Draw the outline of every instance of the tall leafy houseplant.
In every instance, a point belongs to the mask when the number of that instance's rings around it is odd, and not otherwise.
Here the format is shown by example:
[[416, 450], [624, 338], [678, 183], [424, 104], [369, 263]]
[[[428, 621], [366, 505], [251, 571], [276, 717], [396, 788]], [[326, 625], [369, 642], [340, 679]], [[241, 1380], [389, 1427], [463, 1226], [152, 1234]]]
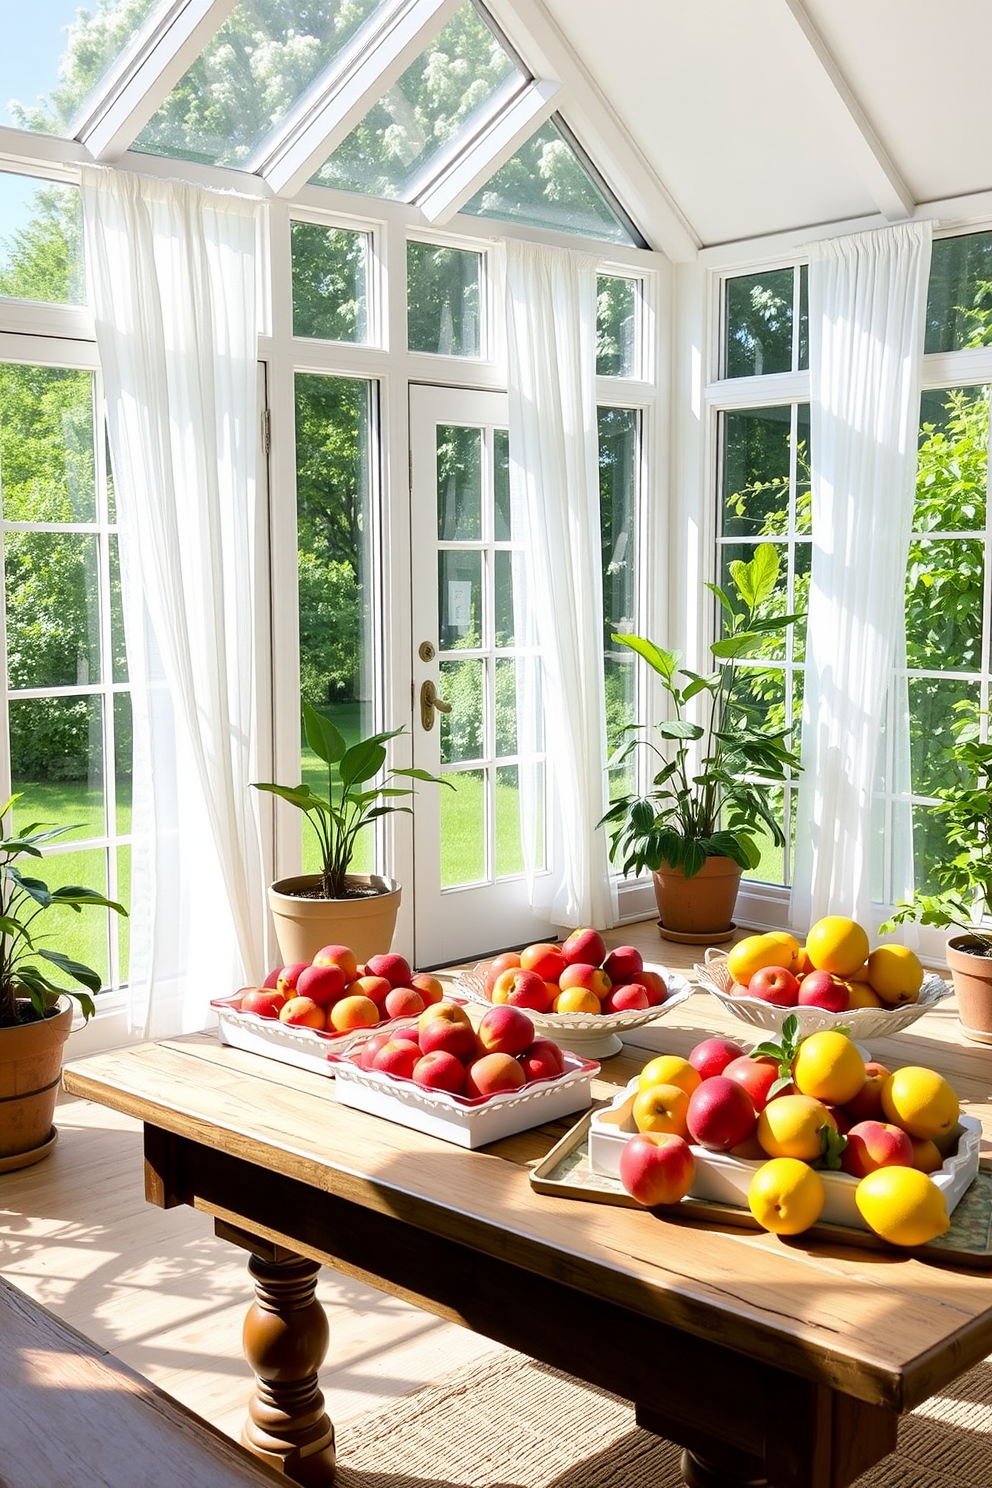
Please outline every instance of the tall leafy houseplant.
[[725, 611], [725, 635], [710, 645], [714, 668], [704, 674], [681, 666], [682, 653], [665, 649], [641, 636], [613, 635], [614, 642], [635, 651], [656, 673], [668, 702], [667, 716], [654, 726], [652, 738], [644, 725], [630, 725], [631, 736], [611, 762], [618, 765], [646, 747], [659, 762], [647, 793], [621, 796], [602, 819], [610, 834], [611, 855], [625, 873], [677, 869], [686, 880], [698, 875], [710, 857], [728, 859], [740, 869], [755, 867], [760, 860], [759, 835], [765, 834], [780, 847], [784, 842], [782, 827], [769, 802], [769, 787], [780, 784], [801, 765], [786, 743], [790, 728], [766, 728], [766, 715], [755, 705], [747, 672], [735, 664], [747, 658], [760, 656], [797, 616], [783, 613], [775, 601], [780, 565], [775, 546], [767, 542], [756, 547], [752, 560], [731, 563], [732, 594], [716, 584], [707, 585]]

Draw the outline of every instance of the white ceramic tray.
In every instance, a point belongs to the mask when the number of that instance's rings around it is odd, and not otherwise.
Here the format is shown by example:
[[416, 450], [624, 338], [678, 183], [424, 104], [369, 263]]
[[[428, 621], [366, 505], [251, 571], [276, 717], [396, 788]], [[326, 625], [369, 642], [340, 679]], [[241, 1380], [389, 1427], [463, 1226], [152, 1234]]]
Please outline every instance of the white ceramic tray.
[[349, 1053], [333, 1054], [330, 1061], [336, 1072], [335, 1097], [346, 1105], [467, 1148], [475, 1148], [587, 1108], [591, 1103], [591, 1081], [601, 1068], [598, 1063], [566, 1052], [564, 1073], [555, 1079], [533, 1082], [519, 1091], [501, 1093], [485, 1098], [470, 1099], [445, 1092], [424, 1090], [411, 1081], [373, 1070], [362, 1070], [357, 1061], [359, 1050], [357, 1046]]
[[[594, 1112], [590, 1120], [588, 1146], [590, 1165], [594, 1171], [610, 1177], [619, 1177], [620, 1156], [627, 1141], [637, 1132], [631, 1114], [638, 1083], [635, 1077], [606, 1109]], [[764, 1160], [743, 1160], [690, 1144], [696, 1161], [695, 1179], [689, 1196], [746, 1208], [749, 1184]], [[943, 1193], [950, 1215], [978, 1172], [982, 1126], [975, 1118], [960, 1116], [961, 1133], [958, 1148], [930, 1178]], [[858, 1180], [844, 1172], [822, 1171], [827, 1198], [821, 1221], [867, 1230], [854, 1198]]]
[[757, 999], [733, 994], [731, 990], [734, 984], [727, 968], [727, 952], [711, 948], [706, 951], [703, 965], [695, 965], [694, 970], [701, 987], [712, 994], [724, 1009], [745, 1023], [772, 1032], [780, 1032], [785, 1019], [790, 1015], [796, 1015], [799, 1036], [842, 1026], [849, 1030], [852, 1038], [862, 1041], [889, 1036], [902, 1031], [952, 994], [950, 985], [934, 974], [925, 976], [917, 1002], [886, 1009], [859, 1008], [837, 1013], [814, 1007], [779, 1007]]
[[[622, 1034], [663, 1017], [693, 994], [695, 988], [687, 979], [659, 965], [645, 963], [644, 968], [663, 976], [669, 990], [665, 1002], [647, 1009], [608, 1014], [582, 1013], [561, 1014], [536, 1012], [526, 1009], [538, 1035], [549, 1039], [563, 1048], [593, 1059], [601, 1059], [622, 1052]], [[481, 962], [473, 970], [460, 973], [456, 985], [466, 999], [487, 1007], [492, 1005], [485, 992], [485, 982], [490, 962]]]
[[[217, 1014], [219, 1036], [222, 1043], [323, 1075], [334, 1076], [334, 1066], [328, 1062], [328, 1054], [345, 1052], [373, 1033], [407, 1027], [416, 1022], [408, 1017], [386, 1020], [376, 1025], [338, 1034], [288, 1024], [250, 1012], [240, 1012], [240, 993], [232, 997], [212, 1000], [210, 1005]], [[462, 999], [446, 994], [444, 1000], [461, 1003]]]

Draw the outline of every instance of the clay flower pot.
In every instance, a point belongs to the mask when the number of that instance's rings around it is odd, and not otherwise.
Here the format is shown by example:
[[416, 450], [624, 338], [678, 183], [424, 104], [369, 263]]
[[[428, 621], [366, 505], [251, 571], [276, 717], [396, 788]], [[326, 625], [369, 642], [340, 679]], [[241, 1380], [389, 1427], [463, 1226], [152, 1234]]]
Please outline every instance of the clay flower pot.
[[319, 884], [319, 875], [313, 874], [284, 879], [269, 885], [268, 896], [283, 965], [312, 960], [317, 951], [330, 943], [350, 946], [359, 962], [390, 949], [401, 896], [401, 886], [394, 880], [376, 875], [348, 875], [360, 892], [355, 896], [341, 899], [325, 899], [306, 892]]
[[981, 954], [982, 942], [966, 934], [951, 938], [947, 944], [946, 953], [958, 1006], [961, 1029], [965, 1036], [978, 1042], [992, 1044], [992, 956]]
[[53, 1116], [60, 1083], [63, 1047], [71, 1029], [74, 1008], [64, 997], [56, 1014], [31, 1022], [0, 1028], [0, 1172], [26, 1167], [46, 1156], [54, 1144]]
[[659, 913], [662, 937], [702, 943], [726, 935], [733, 927], [733, 916], [742, 870], [731, 858], [709, 856], [698, 874], [687, 878], [681, 868], [672, 868], [667, 864], [652, 874]]

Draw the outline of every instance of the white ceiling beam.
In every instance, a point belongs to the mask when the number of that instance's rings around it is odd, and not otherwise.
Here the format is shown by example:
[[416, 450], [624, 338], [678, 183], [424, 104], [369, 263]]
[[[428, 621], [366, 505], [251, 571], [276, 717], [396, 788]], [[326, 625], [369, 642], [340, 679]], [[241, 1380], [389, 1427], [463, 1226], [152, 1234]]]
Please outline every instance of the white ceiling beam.
[[862, 180], [882, 214], [890, 221], [901, 221], [912, 217], [916, 204], [910, 189], [866, 115], [829, 48], [813, 22], [802, 0], [783, 0], [842, 106], [841, 123], [843, 142]]
[[121, 55], [99, 99], [85, 115], [74, 121], [73, 133], [88, 149], [96, 162], [115, 163], [141, 131], [233, 9], [237, 0], [175, 0], [164, 10], [156, 11], [131, 45]]
[[561, 84], [551, 81], [533, 81], [521, 89], [515, 80], [512, 95], [501, 106], [497, 100], [492, 113], [472, 139], [458, 142], [442, 162], [436, 162], [423, 184], [416, 183], [408, 198], [420, 208], [430, 223], [445, 224], [554, 111]]
[[383, 15], [376, 15], [359, 30], [331, 67], [302, 98], [275, 140], [265, 141], [247, 168], [264, 177], [276, 195], [294, 197], [373, 105], [389, 89], [460, 6], [463, 0], [399, 0]]
[[563, 86], [557, 108], [589, 157], [649, 244], [673, 261], [694, 261], [702, 240], [602, 94], [599, 87], [540, 0], [482, 0], [506, 38], [536, 76], [559, 79]]

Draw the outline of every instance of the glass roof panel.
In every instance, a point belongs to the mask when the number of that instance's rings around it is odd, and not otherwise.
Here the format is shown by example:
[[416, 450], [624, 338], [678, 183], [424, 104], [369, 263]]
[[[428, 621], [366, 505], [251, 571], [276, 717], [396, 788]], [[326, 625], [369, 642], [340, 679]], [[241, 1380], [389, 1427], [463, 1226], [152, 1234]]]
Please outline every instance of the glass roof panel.
[[0, 122], [19, 128], [70, 137], [72, 122], [88, 99], [99, 92], [102, 81], [163, 0], [101, 0], [89, 11], [81, 9], [78, 0], [31, 0], [30, 4], [5, 5], [3, 46], [0, 50]]
[[145, 153], [235, 167], [244, 163], [268, 134], [284, 120], [295, 103], [335, 58], [356, 31], [379, 6], [380, 0], [241, 0], [182, 79], [136, 139], [132, 148]]
[[510, 221], [608, 241], [640, 246], [644, 243], [559, 126], [553, 118], [540, 127], [460, 210], [467, 214]]
[[391, 199], [404, 199], [413, 180], [422, 175], [432, 158], [491, 104], [494, 95], [514, 73], [524, 83], [524, 75], [471, 3], [465, 2], [425, 50], [352, 131], [313, 177], [314, 183]]

